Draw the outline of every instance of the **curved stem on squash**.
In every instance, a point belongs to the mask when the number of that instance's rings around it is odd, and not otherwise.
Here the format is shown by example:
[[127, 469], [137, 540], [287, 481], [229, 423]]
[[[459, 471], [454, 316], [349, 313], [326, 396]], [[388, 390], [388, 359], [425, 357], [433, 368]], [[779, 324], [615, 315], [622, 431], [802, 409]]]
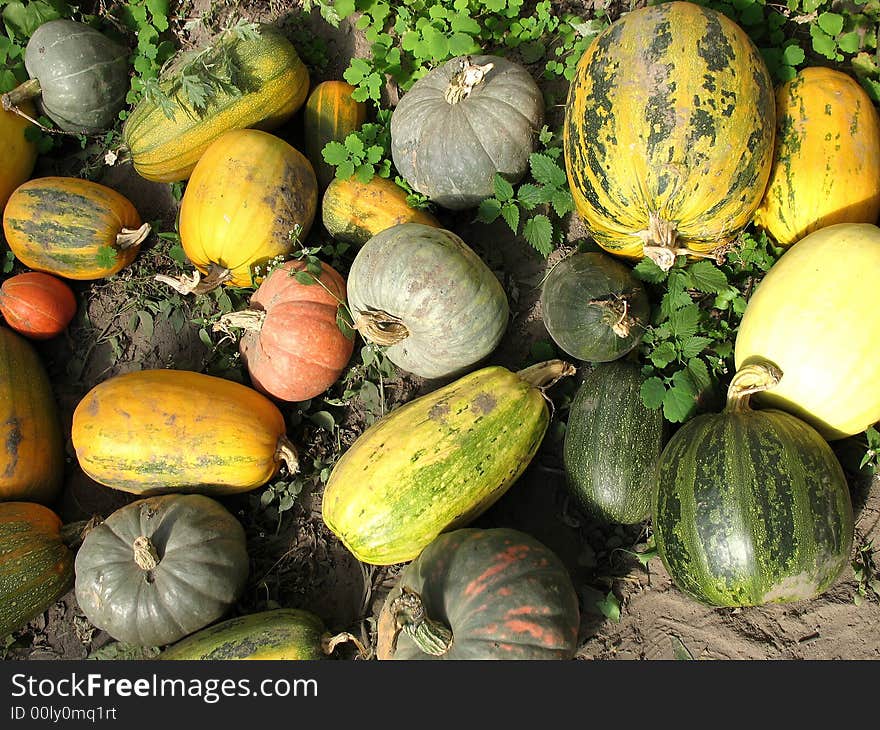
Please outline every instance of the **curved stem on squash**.
[[41, 87], [38, 79], [29, 79], [0, 97], [0, 102], [4, 111], [16, 111], [18, 106], [21, 104], [34, 99], [41, 94]]
[[727, 396], [727, 402], [725, 410], [729, 412], [746, 412], [750, 410], [750, 395], [771, 389], [779, 383], [783, 376], [782, 371], [772, 363], [766, 362], [760, 362], [742, 366], [734, 375], [729, 386]]
[[576, 374], [576, 369], [574, 365], [565, 361], [559, 359], [555, 359], [535, 364], [516, 373], [523, 380], [542, 391], [552, 386], [562, 378]]
[[289, 440], [284, 433], [279, 438], [277, 443], [275, 455], [276, 461], [284, 463], [290, 475], [296, 474], [299, 470], [299, 462], [297, 450], [293, 443]]
[[448, 86], [444, 93], [444, 97], [447, 103], [454, 105], [468, 97], [475, 87], [479, 85], [494, 67], [493, 62], [483, 65], [473, 64], [468, 56], [459, 60], [460, 68], [451, 78]]
[[149, 537], [142, 535], [134, 539], [133, 546], [134, 560], [138, 567], [146, 572], [154, 570], [160, 562], [158, 554]]
[[381, 310], [369, 310], [359, 312], [355, 318], [354, 328], [359, 331], [364, 338], [380, 346], [389, 346], [399, 343], [409, 336], [409, 331], [401, 319]]
[[123, 250], [140, 245], [146, 238], [149, 234], [151, 229], [149, 223], [145, 223], [136, 229], [122, 228], [120, 232], [116, 237], [116, 249]]
[[207, 275], [203, 278], [198, 270], [193, 271], [191, 276], [182, 275], [177, 278], [159, 274], [154, 276], [154, 280], [167, 284], [182, 295], [195, 294], [203, 294], [215, 289], [225, 282], [232, 278], [232, 271], [211, 262]]
[[621, 339], [628, 337], [633, 326], [638, 325], [638, 320], [629, 314], [629, 295], [611, 295], [607, 297], [589, 300], [587, 304], [600, 307], [604, 310], [603, 319], [609, 326], [613, 333]]
[[369, 655], [368, 651], [360, 640], [352, 634], [347, 632], [343, 632], [335, 635], [325, 634], [321, 640], [321, 648], [323, 653], [328, 656], [334, 652], [337, 646], [344, 643], [353, 643], [357, 649], [359, 658], [366, 659]]
[[453, 643], [453, 632], [448, 626], [427, 616], [423, 601], [419, 593], [404, 586], [400, 595], [393, 600], [390, 608], [396, 629], [392, 643], [392, 654], [395, 650], [398, 636], [402, 632], [409, 636], [424, 653], [434, 656], [441, 656], [449, 651]]

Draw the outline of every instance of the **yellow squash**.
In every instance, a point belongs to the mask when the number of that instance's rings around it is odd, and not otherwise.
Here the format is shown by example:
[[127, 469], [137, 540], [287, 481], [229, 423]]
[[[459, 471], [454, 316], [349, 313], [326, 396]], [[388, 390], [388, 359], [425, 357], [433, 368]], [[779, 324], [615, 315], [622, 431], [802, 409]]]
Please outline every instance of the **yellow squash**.
[[613, 253], [634, 258], [649, 256], [664, 268], [670, 268], [677, 253], [707, 253], [731, 242], [752, 217], [763, 196], [772, 161], [775, 115], [772, 82], [760, 53], [742, 29], [719, 12], [687, 2], [668, 2], [628, 12], [595, 39], [579, 61], [569, 92], [564, 130], [564, 149], [567, 172], [577, 211], [600, 246]]
[[755, 216], [755, 224], [767, 230], [780, 245], [788, 246], [811, 232], [836, 223], [876, 223], [880, 212], [880, 116], [866, 92], [853, 78], [842, 72], [822, 67], [809, 67], [801, 70], [794, 79], [783, 84], [777, 92], [777, 137], [774, 164], [766, 194]]
[[259, 25], [259, 37], [238, 38], [234, 31], [229, 31], [212, 41], [213, 50], [203, 49], [202, 63], [219, 63], [218, 51], [227, 53], [238, 70], [239, 81], [244, 87], [244, 93], [221, 90], [212, 90], [205, 110], [195, 110], [176, 83], [189, 57], [181, 57], [160, 80], [160, 88], [171, 101], [170, 118], [155, 97], [144, 98], [127, 118], [122, 132], [136, 171], [146, 179], [159, 182], [187, 180], [206, 147], [226, 131], [250, 127], [269, 130], [277, 128], [291, 117], [305, 101], [309, 86], [308, 72], [289, 40], [278, 30], [266, 25]]
[[282, 460], [291, 472], [296, 471], [296, 453], [286, 437], [283, 415], [273, 403], [258, 392], [239, 383], [194, 372], [170, 370], [146, 370], [116, 376], [94, 387], [77, 406], [73, 415], [72, 441], [82, 471], [103, 485], [145, 496], [167, 492], [198, 492], [212, 496], [252, 490], [266, 483], [277, 472]]
[[179, 226], [182, 246], [192, 263], [208, 277], [202, 283], [203, 288], [222, 282], [244, 287], [256, 286], [260, 273], [273, 258], [286, 256], [293, 248], [297, 240], [304, 240], [312, 224], [317, 206], [317, 185], [313, 169], [305, 157], [285, 141], [266, 132], [248, 129], [227, 132], [207, 149], [194, 170], [181, 203]]
[[329, 141], [344, 142], [347, 135], [360, 129], [366, 119], [367, 108], [365, 103], [356, 101], [351, 97], [356, 88], [343, 81], [330, 80], [319, 84], [310, 94], [304, 109], [303, 127], [306, 155], [314, 167], [321, 189], [325, 188], [334, 177], [335, 169], [323, 161], [322, 150]]
[[337, 240], [361, 246], [378, 233], [399, 224], [406, 223], [417, 223], [437, 227], [441, 226], [430, 213], [412, 207], [407, 203], [405, 190], [390, 180], [375, 175], [369, 183], [362, 183], [354, 177], [347, 179], [334, 179], [325, 190], [322, 202], [322, 217], [325, 228]]
[[[3, 160], [0, 166], [0, 214], [13, 191], [31, 176], [37, 157], [37, 149], [35, 143], [25, 138], [25, 130], [32, 125], [28, 121], [11, 111], [0, 110], [0, 147], [3, 151]], [[32, 116], [34, 110], [30, 103], [26, 103], [21, 109]]]
[[880, 333], [871, 317], [880, 289], [880, 229], [873, 225], [843, 223], [821, 229], [796, 242], [769, 271], [749, 300], [737, 336], [735, 348], [736, 368], [767, 361], [783, 372], [777, 386], [754, 396], [759, 404], [790, 412], [813, 425], [829, 440], [859, 433], [880, 419], [880, 380], [877, 375], [880, 358]]

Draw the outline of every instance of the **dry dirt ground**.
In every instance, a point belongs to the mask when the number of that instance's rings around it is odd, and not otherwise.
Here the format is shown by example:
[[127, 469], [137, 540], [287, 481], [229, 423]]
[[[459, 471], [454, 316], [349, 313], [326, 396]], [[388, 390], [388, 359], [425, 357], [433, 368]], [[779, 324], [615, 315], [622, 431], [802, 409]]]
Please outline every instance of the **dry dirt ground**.
[[[567, 497], [560, 460], [561, 432], [552, 426], [541, 450], [518, 484], [475, 524], [479, 526], [511, 526], [530, 532], [557, 552], [570, 569], [582, 599], [581, 659], [673, 659], [880, 658], [880, 603], [874, 595], [856, 605], [857, 582], [850, 568], [830, 591], [816, 600], [781, 606], [734, 610], [707, 608], [687, 598], [674, 587], [657, 557], [644, 569], [628, 551], [645, 542], [650, 528], [600, 525], [587, 518]], [[292, 509], [280, 515], [260, 508], [259, 493], [222, 500], [245, 525], [252, 562], [250, 583], [235, 612], [246, 613], [279, 606], [306, 608], [320, 615], [332, 630], [350, 630], [372, 643], [376, 616], [400, 566], [380, 568], [359, 564], [325, 528], [320, 517], [320, 488], [301, 493]], [[109, 281], [75, 284], [81, 303], [77, 318], [64, 338], [38, 346], [52, 377], [68, 434], [74, 405], [94, 385], [112, 375], [134, 369], [160, 367], [199, 370], [216, 365], [209, 349], [198, 336], [198, 304], [182, 301], [177, 322], [156, 317], [152, 331], [134, 315], [145, 300], [159, 302], [165, 294], [151, 281], [152, 273], [173, 268], [167, 246], [152, 236], [136, 263]], [[470, 214], [440, 215], [443, 222], [473, 246], [502, 278], [514, 312], [505, 339], [490, 361], [516, 369], [526, 364], [532, 343], [548, 340], [541, 321], [538, 298], [540, 282], [561, 251], [547, 263], [499, 224], [489, 227], [471, 222]], [[4, 651], [8, 659], [81, 659], [90, 656], [150, 656], [152, 652], [126, 653], [84, 619], [71, 592], [17, 635]], [[66, 522], [109, 513], [134, 497], [95, 484], [79, 470], [68, 441], [68, 476], [63, 497], [56, 507]], [[158, 231], [173, 231], [177, 208], [168, 186], [145, 183], [125, 165], [106, 170], [101, 180], [127, 194]], [[313, 77], [313, 82], [340, 77], [351, 55], [365, 55], [365, 45], [347, 22], [336, 32], [314, 16], [306, 29], [326, 40], [329, 64]], [[857, 513], [856, 546], [872, 539], [880, 547], [880, 483], [853, 485]], [[389, 401], [396, 405], [440, 384], [403, 376], [389, 384]], [[292, 431], [309, 456], [319, 456], [328, 448], [327, 433], [309, 424]], [[260, 20], [281, 21], [294, 31], [299, 17], [274, 3], [260, 3], [250, 15]], [[356, 408], [345, 412], [338, 435], [343, 446], [351, 443], [365, 424]], [[603, 616], [596, 604], [611, 590], [622, 604], [619, 623]], [[561, 415], [578, 382], [572, 379], [551, 391]], [[300, 132], [296, 121], [279, 133], [298, 147]], [[576, 220], [570, 224], [569, 239], [572, 243], [585, 235]], [[203, 13], [209, 4], [196, 2], [189, 12], [194, 18]], [[57, 161], [43, 160], [41, 173], [57, 170]], [[229, 9], [219, 5], [215, 20], [220, 23]], [[288, 408], [288, 418], [296, 422], [296, 408]], [[316, 224], [313, 237], [327, 236]]]

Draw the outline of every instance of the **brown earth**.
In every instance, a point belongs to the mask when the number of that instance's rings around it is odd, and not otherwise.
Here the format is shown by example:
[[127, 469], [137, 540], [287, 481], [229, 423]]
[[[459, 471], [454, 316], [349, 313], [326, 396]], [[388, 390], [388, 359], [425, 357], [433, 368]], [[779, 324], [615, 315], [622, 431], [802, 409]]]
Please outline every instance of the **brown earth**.
[[[533, 463], [511, 491], [476, 522], [477, 526], [509, 526], [528, 531], [556, 551], [569, 567], [582, 599], [581, 659], [671, 659], [880, 658], [880, 602], [872, 594], [856, 606], [857, 582], [850, 568], [827, 594], [808, 602], [748, 609], [712, 609], [692, 601], [676, 589], [657, 557], [642, 568], [629, 552], [643, 547], [651, 528], [599, 525], [584, 515], [566, 494], [560, 456], [561, 430], [557, 421]], [[74, 284], [82, 306], [66, 336], [38, 346], [52, 376], [68, 435], [73, 408], [91, 387], [114, 374], [142, 368], [171, 367], [244, 377], [202, 341], [199, 334], [205, 305], [180, 299], [176, 319], [156, 315], [150, 324], [139, 317], [145, 302], [158, 305], [171, 294], [151, 280], [154, 272], [179, 272], [166, 244], [151, 236], [136, 263], [108, 281]], [[291, 509], [283, 513], [260, 507], [259, 492], [222, 501], [245, 525], [251, 557], [251, 580], [235, 612], [246, 613], [280, 606], [312, 609], [333, 630], [350, 630], [375, 647], [375, 624], [382, 602], [401, 566], [378, 568], [359, 563], [322, 524], [320, 485], [300, 493]], [[471, 222], [472, 213], [441, 214], [442, 223], [462, 236], [498, 274], [511, 300], [512, 315], [506, 336], [489, 361], [516, 369], [527, 363], [533, 343], [548, 341], [540, 314], [539, 287], [549, 267], [565, 253], [558, 250], [547, 263], [520, 240], [514, 240], [502, 222], [489, 227]], [[155, 651], [129, 651], [89, 624], [78, 608], [72, 591], [14, 636], [4, 655], [12, 659], [81, 659], [90, 656], [150, 656]], [[281, 24], [295, 37], [313, 35], [325, 41], [329, 62], [311, 81], [339, 78], [352, 55], [366, 56], [368, 48], [349, 22], [334, 31], [314, 13], [303, 31], [298, 14], [279, 2], [246, 4], [246, 16]], [[135, 498], [94, 483], [80, 471], [69, 443], [65, 491], [56, 508], [66, 522], [107, 514]], [[124, 165], [106, 169], [99, 179], [129, 196], [156, 231], [173, 231], [177, 208], [168, 186], [145, 182]], [[875, 482], [853, 487], [857, 510], [856, 545], [880, 541], [880, 485]], [[329, 433], [301, 420], [300, 410], [293, 405], [284, 411], [307, 458], [319, 458], [334, 451]], [[391, 408], [441, 384], [402, 376], [387, 385]], [[339, 440], [347, 447], [366, 426], [365, 414], [355, 401], [340, 417]], [[200, 0], [188, 4], [188, 17], [201, 17], [211, 7], [210, 22], [215, 28], [230, 16], [232, 5]], [[596, 603], [612, 590], [622, 606], [619, 623], [603, 616]], [[574, 378], [550, 391], [561, 416], [577, 384]], [[579, 221], [572, 220], [567, 240], [573, 245], [586, 234]], [[298, 120], [278, 133], [299, 147]], [[58, 161], [43, 161], [44, 174], [59, 168]], [[191, 39], [198, 43], [208, 31], [196, 28]], [[317, 224], [312, 238], [327, 237]], [[396, 101], [396, 89], [387, 89], [390, 102]]]

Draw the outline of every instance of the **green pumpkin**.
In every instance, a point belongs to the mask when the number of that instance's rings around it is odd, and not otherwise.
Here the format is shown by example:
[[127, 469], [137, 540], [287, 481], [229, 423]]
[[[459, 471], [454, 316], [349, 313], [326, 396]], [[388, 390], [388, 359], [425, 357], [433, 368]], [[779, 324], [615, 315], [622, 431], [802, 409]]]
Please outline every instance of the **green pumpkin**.
[[457, 236], [449, 231], [419, 223], [405, 223], [382, 231], [369, 240], [359, 251], [352, 265], [348, 280], [348, 301], [358, 329], [366, 340], [386, 346], [389, 359], [402, 369], [425, 378], [437, 378], [460, 373], [494, 351], [505, 331], [509, 312], [507, 298], [497, 278], [481, 259]]
[[641, 397], [641, 387], [644, 379], [637, 364], [619, 361], [599, 365], [584, 379], [570, 408], [564, 443], [564, 461], [569, 489], [587, 511], [608, 522], [627, 524], [639, 523], [650, 516], [654, 482], [654, 470], [664, 442], [665, 423], [661, 409], [646, 409]]
[[512, 183], [518, 182], [527, 170], [535, 138], [543, 123], [544, 105], [542, 93], [529, 72], [517, 64], [496, 55], [452, 59], [428, 72], [402, 97], [391, 117], [391, 150], [395, 167], [412, 187], [443, 207], [457, 209], [473, 208], [484, 199], [494, 195], [494, 179], [497, 172]]
[[658, 462], [653, 518], [654, 533], [659, 554], [678, 588], [704, 603], [721, 606], [746, 606], [811, 599], [829, 588], [849, 562], [854, 530], [850, 496], [845, 476], [831, 448], [815, 429], [794, 416], [777, 410], [751, 410], [748, 394], [771, 388], [780, 380], [779, 372], [769, 366], [753, 365], [738, 370], [729, 388], [727, 408], [721, 413], [700, 415], [687, 422], [669, 441]]
[[541, 300], [543, 321], [548, 332], [559, 347], [572, 357], [591, 362], [608, 362], [620, 358], [638, 345], [649, 322], [650, 310], [646, 292], [625, 265], [602, 253], [591, 252], [574, 254], [560, 261], [548, 274], [543, 285]]
[[25, 48], [24, 61], [30, 80], [3, 97], [3, 107], [18, 105], [26, 99], [39, 96], [41, 109], [63, 130], [89, 134], [103, 131], [113, 126], [124, 103], [130, 85], [128, 63], [129, 51], [88, 25], [65, 19], [56, 19], [38, 26]]
[[140, 500], [118, 510], [87, 534], [76, 556], [76, 595], [79, 606], [91, 622], [118, 640], [141, 646], [161, 646], [178, 640], [220, 618], [239, 597], [244, 588], [249, 569], [244, 530], [236, 519], [219, 503], [205, 496], [171, 494]]

